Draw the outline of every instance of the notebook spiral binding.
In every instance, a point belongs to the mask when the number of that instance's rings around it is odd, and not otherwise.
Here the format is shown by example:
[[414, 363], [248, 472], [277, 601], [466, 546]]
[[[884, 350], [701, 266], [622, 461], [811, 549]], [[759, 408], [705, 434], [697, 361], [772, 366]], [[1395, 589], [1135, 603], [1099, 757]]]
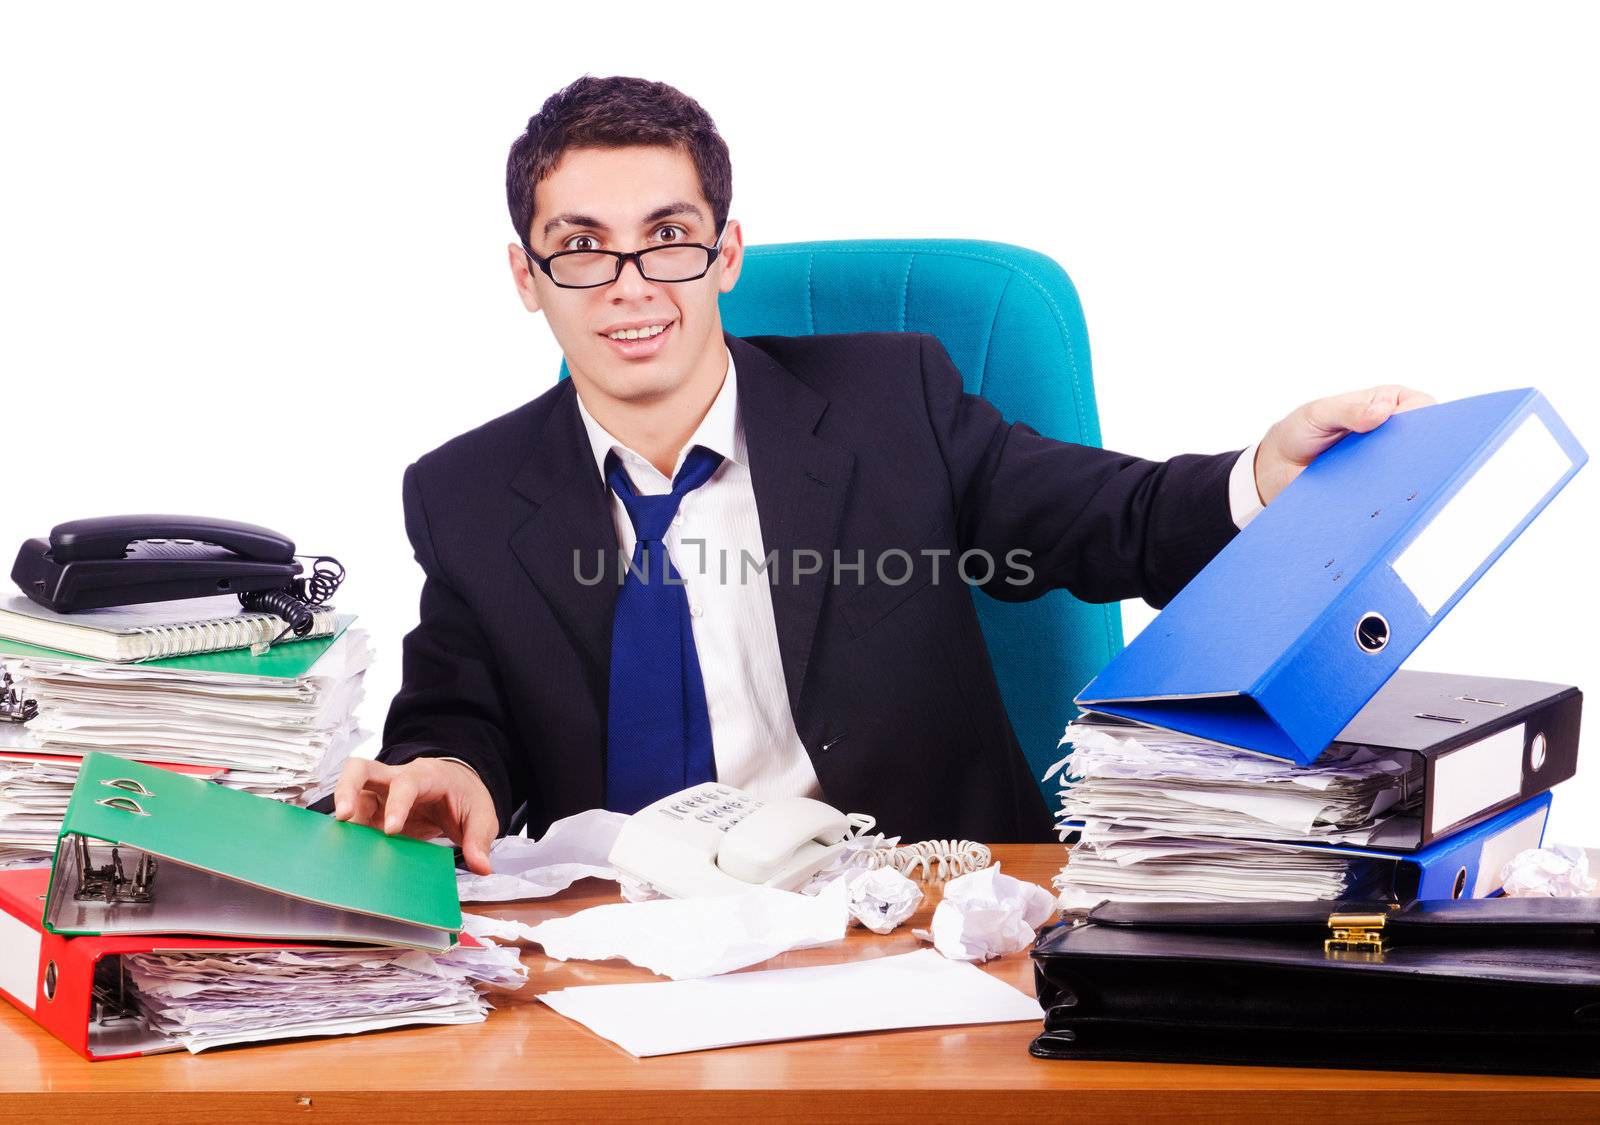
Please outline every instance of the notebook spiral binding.
[[271, 641], [284, 623], [274, 615], [263, 613], [244, 616], [234, 616], [180, 624], [143, 626], [137, 630], [138, 634], [149, 638], [151, 650], [140, 662], [174, 656], [237, 649]]

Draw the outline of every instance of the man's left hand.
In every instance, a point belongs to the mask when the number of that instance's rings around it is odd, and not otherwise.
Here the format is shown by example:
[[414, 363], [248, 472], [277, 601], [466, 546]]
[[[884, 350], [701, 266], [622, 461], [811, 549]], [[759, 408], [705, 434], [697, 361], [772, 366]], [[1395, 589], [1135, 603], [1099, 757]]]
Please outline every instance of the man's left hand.
[[1394, 384], [1324, 398], [1302, 405], [1270, 428], [1257, 449], [1254, 467], [1255, 484], [1263, 504], [1269, 503], [1318, 455], [1350, 432], [1364, 433], [1377, 427], [1393, 414], [1435, 403], [1432, 395]]

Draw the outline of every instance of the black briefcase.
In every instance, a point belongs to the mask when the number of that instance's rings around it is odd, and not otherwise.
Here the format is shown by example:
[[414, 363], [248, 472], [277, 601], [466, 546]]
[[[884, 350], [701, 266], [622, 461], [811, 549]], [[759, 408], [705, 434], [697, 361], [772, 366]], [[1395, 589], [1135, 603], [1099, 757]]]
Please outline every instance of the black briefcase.
[[1036, 986], [1046, 1019], [1030, 1053], [1048, 1059], [1128, 1060], [1600, 1076], [1600, 899], [1494, 898], [1393, 904], [1337, 902], [1220, 904], [1109, 903], [1044, 933], [1033, 950]]

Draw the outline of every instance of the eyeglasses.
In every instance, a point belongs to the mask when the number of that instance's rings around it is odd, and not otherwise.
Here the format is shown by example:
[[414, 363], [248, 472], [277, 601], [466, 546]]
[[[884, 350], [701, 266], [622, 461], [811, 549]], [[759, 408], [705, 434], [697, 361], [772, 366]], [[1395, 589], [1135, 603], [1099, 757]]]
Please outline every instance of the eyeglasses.
[[524, 246], [525, 255], [559, 287], [574, 289], [594, 288], [612, 284], [620, 277], [624, 264], [632, 260], [643, 278], [650, 281], [672, 283], [696, 280], [706, 275], [717, 258], [727, 227], [725, 223], [715, 244], [711, 246], [695, 243], [673, 243], [631, 252], [592, 250], [559, 251], [544, 258]]

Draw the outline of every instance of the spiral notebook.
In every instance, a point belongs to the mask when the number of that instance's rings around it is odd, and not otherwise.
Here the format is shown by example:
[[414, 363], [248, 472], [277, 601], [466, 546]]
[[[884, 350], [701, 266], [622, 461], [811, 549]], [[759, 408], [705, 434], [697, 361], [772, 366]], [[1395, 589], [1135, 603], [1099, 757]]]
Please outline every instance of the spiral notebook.
[[[222, 596], [82, 611], [65, 616], [17, 595], [0, 603], [0, 638], [115, 663], [130, 663], [177, 656], [247, 648], [258, 643], [275, 642], [287, 624], [275, 614], [243, 611], [236, 596]], [[339, 628], [333, 606], [314, 606], [312, 629], [303, 637], [283, 636], [283, 642], [333, 636]]]

